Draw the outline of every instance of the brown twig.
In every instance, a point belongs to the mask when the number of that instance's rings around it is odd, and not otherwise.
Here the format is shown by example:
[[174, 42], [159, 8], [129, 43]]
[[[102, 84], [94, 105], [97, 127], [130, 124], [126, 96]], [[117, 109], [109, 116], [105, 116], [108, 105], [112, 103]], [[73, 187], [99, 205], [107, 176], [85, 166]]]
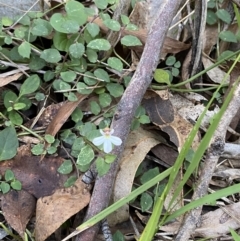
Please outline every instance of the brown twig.
[[[95, 183], [94, 189], [85, 220], [89, 219], [107, 207], [112, 193], [113, 185], [126, 141], [130, 130], [131, 121], [133, 120], [134, 114], [137, 108], [140, 104], [144, 94], [146, 91], [152, 80], [153, 71], [156, 69], [159, 59], [161, 49], [162, 49], [165, 37], [172, 20], [182, 0], [164, 0], [156, 16], [156, 18], [149, 31], [145, 47], [136, 71], [131, 81], [123, 95], [119, 103], [112, 122], [112, 128], [115, 130], [114, 135], [120, 137], [124, 143], [120, 147], [116, 147], [113, 152], [117, 156], [117, 160], [113, 163], [109, 172], [102, 177], [98, 177]], [[76, 241], [90, 241], [95, 240], [95, 237], [99, 230], [99, 226], [95, 225], [77, 236]]]
[[[227, 128], [240, 107], [240, 85], [238, 84], [232, 99], [220, 122], [218, 127], [215, 132], [211, 140], [210, 148], [208, 148], [206, 157], [201, 175], [197, 186], [193, 195], [193, 200], [196, 200], [206, 195], [208, 187], [210, 182], [219, 158], [224, 150], [225, 138]], [[192, 210], [186, 215], [183, 223], [181, 226], [175, 239], [175, 241], [184, 241], [189, 240], [190, 235], [194, 230], [198, 224], [202, 209], [202, 206]]]

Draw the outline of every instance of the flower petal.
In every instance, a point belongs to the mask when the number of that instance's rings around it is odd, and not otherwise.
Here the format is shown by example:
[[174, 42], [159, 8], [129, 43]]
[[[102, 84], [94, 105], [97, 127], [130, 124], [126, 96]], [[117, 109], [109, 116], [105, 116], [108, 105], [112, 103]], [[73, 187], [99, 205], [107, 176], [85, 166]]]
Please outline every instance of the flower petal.
[[100, 132], [104, 137], [105, 134], [103, 130], [101, 129], [100, 128]]
[[101, 137], [97, 137], [93, 139], [92, 143], [97, 146], [99, 146], [104, 143], [104, 142], [106, 138], [103, 136], [99, 136]]
[[105, 153], [110, 153], [112, 150], [112, 143], [110, 139], [110, 138], [104, 140], [103, 148]]
[[118, 137], [114, 136], [112, 136], [111, 135], [110, 140], [114, 145], [119, 146], [122, 144], [122, 140]]

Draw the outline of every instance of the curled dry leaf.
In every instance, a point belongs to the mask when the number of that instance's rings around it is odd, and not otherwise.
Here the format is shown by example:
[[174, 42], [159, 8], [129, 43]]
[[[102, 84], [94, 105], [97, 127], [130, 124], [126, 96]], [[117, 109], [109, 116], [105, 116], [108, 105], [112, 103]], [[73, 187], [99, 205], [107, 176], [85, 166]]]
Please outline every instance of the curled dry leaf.
[[37, 200], [36, 218], [35, 233], [36, 241], [43, 241], [59, 228], [65, 221], [75, 214], [81, 210], [89, 203], [90, 199], [90, 194], [86, 184], [82, 182], [80, 177], [76, 182], [74, 186], [67, 188], [57, 190], [53, 195], [41, 198]]
[[[179, 151], [180, 151], [193, 127], [193, 125], [180, 116], [175, 110], [169, 99], [162, 99], [160, 96], [161, 92], [148, 91], [145, 95], [142, 103], [145, 108], [147, 113], [149, 116], [151, 121], [163, 131], [169, 135], [171, 141], [177, 146]], [[192, 148], [195, 149], [197, 148], [200, 139], [196, 136], [192, 144]]]
[[[121, 162], [120, 166], [120, 170], [117, 175], [114, 188], [113, 195], [113, 201], [115, 202], [131, 193], [133, 183], [136, 171], [148, 152], [152, 149], [151, 148], [160, 143], [159, 136], [156, 135], [148, 131], [146, 131], [140, 128], [136, 131], [131, 132], [128, 138]], [[111, 226], [121, 222], [126, 221], [129, 217], [129, 209], [128, 205], [124, 205], [114, 213], [108, 217], [108, 221]]]
[[16, 231], [18, 232], [20, 236], [24, 239], [24, 234], [26, 227], [27, 224], [33, 214], [35, 210], [36, 203], [36, 199], [29, 193], [23, 190], [19, 191], [13, 190], [9, 190], [11, 191], [6, 194], [2, 195], [1, 200], [1, 208], [4, 216], [9, 225]]
[[[221, 67], [216, 66], [216, 67], [208, 71], [207, 74], [211, 80], [215, 83], [219, 83], [220, 85], [224, 79], [225, 78], [226, 78], [225, 82], [226, 84], [229, 83], [230, 79], [230, 76], [224, 77], [228, 74], [219, 68]], [[213, 65], [213, 62], [209, 59], [204, 56], [202, 58], [202, 62], [204, 66], [205, 69]]]

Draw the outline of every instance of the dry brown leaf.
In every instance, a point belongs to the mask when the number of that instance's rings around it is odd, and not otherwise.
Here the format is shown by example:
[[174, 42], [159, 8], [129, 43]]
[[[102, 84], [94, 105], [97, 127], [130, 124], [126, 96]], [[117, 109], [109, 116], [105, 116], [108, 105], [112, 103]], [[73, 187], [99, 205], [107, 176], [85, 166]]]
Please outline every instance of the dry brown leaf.
[[[138, 130], [130, 133], [128, 138], [121, 162], [120, 166], [120, 170], [117, 175], [114, 187], [113, 196], [113, 201], [115, 202], [131, 193], [133, 183], [136, 171], [148, 152], [149, 152], [151, 148], [160, 143], [159, 136], [155, 135], [148, 131], [143, 130], [142, 128], [138, 128]], [[117, 224], [127, 220], [129, 217], [129, 205], [124, 205], [111, 215], [108, 217], [108, 221], [111, 226], [113, 226]]]
[[36, 199], [30, 194], [27, 192], [23, 190], [19, 191], [14, 190], [10, 190], [7, 194], [2, 195], [1, 202], [1, 207], [4, 216], [9, 225], [16, 231], [18, 232], [20, 236], [24, 239], [24, 234], [26, 227], [27, 224], [33, 214], [35, 210], [36, 203]]
[[[169, 99], [163, 99], [159, 96], [162, 94], [157, 92], [151, 91], [147, 91], [142, 102], [151, 121], [163, 131], [169, 135], [171, 141], [177, 146], [179, 151], [180, 151], [189, 135], [193, 127], [191, 123], [187, 121], [178, 114], [175, 110]], [[197, 135], [192, 144], [192, 149], [196, 149], [199, 143], [199, 139]]]
[[19, 154], [12, 160], [4, 161], [0, 163], [0, 174], [3, 175], [7, 169], [11, 169], [16, 177], [22, 184], [23, 189], [37, 198], [45, 196], [50, 195], [57, 189], [63, 186], [64, 183], [68, 177], [57, 172], [57, 170], [64, 160], [61, 158], [45, 158], [40, 161], [40, 157], [34, 156], [23, 156]]
[[67, 188], [57, 190], [53, 195], [45, 197], [38, 199], [37, 203], [36, 216], [35, 235], [36, 241], [43, 241], [59, 228], [65, 221], [75, 214], [81, 210], [89, 203], [90, 199], [90, 194], [88, 188], [87, 190], [87, 185], [82, 182], [80, 177], [76, 182], [74, 186]]
[[[240, 204], [239, 202], [231, 205], [225, 206], [218, 209], [214, 211], [211, 211], [202, 216], [201, 217], [201, 225], [200, 227], [195, 229], [195, 232], [191, 235], [196, 237], [211, 238], [222, 237], [227, 234], [230, 233], [230, 228], [234, 229], [235, 230], [239, 228], [240, 228], [240, 222], [238, 221], [240, 216]], [[174, 222], [167, 225], [161, 227], [160, 230], [173, 234], [177, 233], [181, 224], [180, 222]]]
[[55, 136], [62, 126], [67, 120], [72, 113], [79, 104], [82, 101], [88, 97], [88, 95], [84, 95], [76, 94], [78, 100], [73, 102], [69, 101], [65, 102], [63, 106], [61, 106], [56, 115], [48, 126], [47, 131], [46, 129], [46, 134], [51, 134], [49, 135]]
[[[215, 83], [222, 83], [223, 80], [227, 74], [223, 70], [222, 71], [220, 67], [216, 66], [216, 67], [208, 71], [207, 74], [211, 80]], [[202, 62], [205, 69], [206, 69], [213, 65], [214, 63], [208, 58], [204, 56], [202, 56]], [[227, 76], [226, 80], [225, 78], [225, 83], [228, 84], [230, 80], [230, 76]]]
[[[169, 99], [179, 115], [181, 116], [186, 120], [188, 120], [197, 121], [197, 120], [205, 108], [205, 106], [200, 102], [204, 101], [207, 101], [207, 99], [201, 95], [200, 95], [196, 93], [188, 93], [184, 94], [184, 93], [180, 95], [175, 93], [174, 95], [170, 95]], [[219, 107], [216, 105], [213, 110], [208, 110], [205, 115], [201, 123], [201, 127], [206, 128], [208, 128], [210, 121], [213, 117], [219, 111]]]
[[[13, 74], [11, 73], [12, 71], [9, 72], [5, 73], [4, 74], [5, 75], [3, 78], [2, 74], [3, 75], [2, 73], [0, 76], [0, 87], [2, 87], [10, 83], [19, 79], [23, 74], [22, 72]], [[7, 74], [8, 74], [7, 77], [6, 74]]]

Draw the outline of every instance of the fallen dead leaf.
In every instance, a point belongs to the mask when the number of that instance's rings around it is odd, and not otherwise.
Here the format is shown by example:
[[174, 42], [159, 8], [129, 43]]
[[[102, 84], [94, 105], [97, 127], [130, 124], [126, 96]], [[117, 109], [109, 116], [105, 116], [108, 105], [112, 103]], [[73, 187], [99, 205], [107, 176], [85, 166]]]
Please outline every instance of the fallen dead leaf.
[[[18, 73], [14, 73], [13, 75], [13, 71], [8, 71], [10, 72], [4, 73], [5, 76], [4, 77], [2, 76], [3, 74], [0, 75], [0, 87], [2, 87], [10, 83], [19, 79], [23, 74], [22, 72]], [[6, 75], [7, 74], [9, 75]]]
[[[163, 131], [168, 134], [171, 141], [177, 146], [179, 151], [180, 151], [193, 127], [193, 125], [180, 116], [175, 110], [169, 99], [163, 99], [159, 96], [162, 94], [157, 92], [151, 91], [147, 91], [142, 102], [151, 121]], [[198, 146], [199, 140], [198, 136], [196, 136], [192, 144], [192, 148], [195, 150]]]
[[51, 134], [49, 135], [55, 136], [62, 126], [67, 120], [72, 113], [79, 104], [81, 102], [86, 98], [88, 97], [88, 95], [84, 95], [76, 94], [78, 100], [73, 102], [71, 101], [69, 101], [65, 102], [63, 106], [61, 106], [57, 113], [52, 120], [48, 126], [47, 131], [46, 129], [46, 134]]
[[[217, 65], [216, 67], [208, 71], [207, 74], [211, 80], [215, 83], [222, 83], [222, 82], [227, 74], [227, 73], [222, 70]], [[213, 65], [213, 62], [208, 58], [204, 56], [202, 56], [202, 62], [205, 69]], [[228, 84], [230, 80], [230, 76], [227, 76], [226, 80], [225, 78], [225, 83]]]
[[1, 200], [1, 208], [4, 216], [9, 225], [16, 231], [18, 232], [20, 236], [24, 239], [24, 234], [26, 227], [27, 224], [33, 214], [35, 210], [36, 204], [36, 199], [31, 194], [26, 191], [23, 190], [19, 191], [14, 190], [10, 190], [7, 194], [2, 195]]
[[62, 164], [63, 160], [62, 158], [45, 158], [40, 161], [40, 157], [34, 156], [23, 156], [18, 154], [13, 160], [4, 161], [0, 163], [0, 174], [3, 175], [7, 169], [11, 169], [16, 177], [22, 184], [22, 188], [37, 198], [45, 196], [50, 195], [57, 189], [63, 186], [64, 182], [68, 179], [67, 175], [62, 175], [57, 172], [58, 167]]
[[[238, 221], [240, 216], [240, 202], [230, 205], [219, 208], [215, 211], [211, 211], [201, 216], [201, 226], [195, 229], [195, 232], [191, 235], [195, 237], [212, 238], [222, 237], [227, 234], [230, 233], [230, 228], [234, 230], [238, 229], [240, 226], [240, 222]], [[162, 226], [160, 229], [162, 231], [168, 232], [172, 234], [176, 234], [178, 231], [181, 224], [180, 222], [174, 222], [167, 225]]]
[[[160, 140], [158, 136], [148, 131], [143, 130], [142, 128], [138, 128], [138, 130], [131, 132], [128, 138], [126, 145], [120, 165], [120, 170], [117, 175], [114, 187], [113, 196], [113, 201], [115, 202], [120, 199], [126, 196], [131, 192], [134, 179], [136, 171], [148, 152], [152, 149], [151, 148], [160, 143]], [[112, 226], [127, 220], [129, 217], [129, 205], [124, 205], [111, 215], [108, 218], [109, 225]]]
[[37, 203], [36, 216], [35, 235], [36, 241], [43, 241], [59, 228], [65, 221], [75, 214], [81, 210], [89, 203], [90, 199], [90, 194], [86, 184], [82, 182], [80, 177], [76, 182], [74, 186], [67, 188], [57, 190], [53, 195], [45, 197], [38, 199]]

